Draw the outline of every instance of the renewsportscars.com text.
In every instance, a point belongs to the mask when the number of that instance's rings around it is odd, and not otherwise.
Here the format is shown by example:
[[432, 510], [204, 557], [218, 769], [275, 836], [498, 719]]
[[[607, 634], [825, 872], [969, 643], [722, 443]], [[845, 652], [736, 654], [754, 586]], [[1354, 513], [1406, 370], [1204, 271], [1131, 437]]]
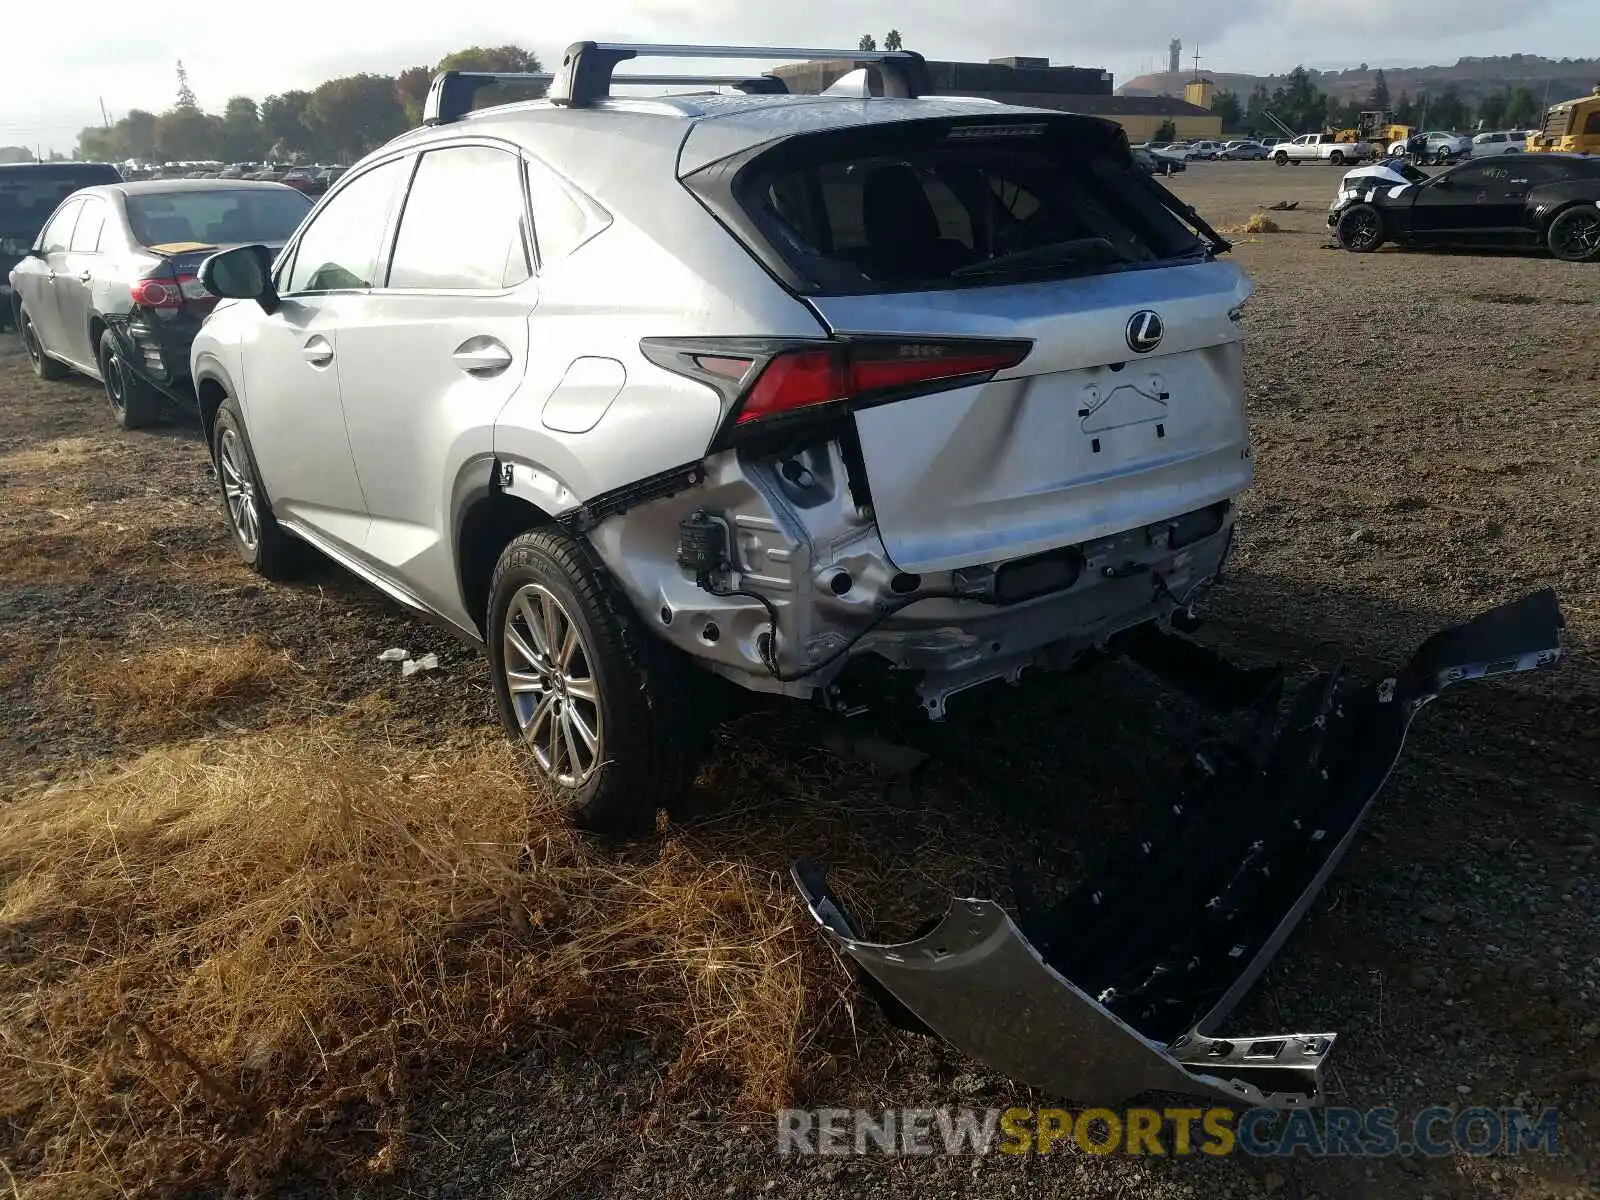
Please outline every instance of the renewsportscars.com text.
[[1363, 1157], [1557, 1153], [1557, 1114], [1553, 1108], [1536, 1114], [1517, 1109], [1440, 1107], [1427, 1108], [1408, 1117], [1391, 1107], [1361, 1109], [1331, 1107], [1295, 1110], [1207, 1108], [1056, 1109], [891, 1108], [874, 1111], [845, 1109], [781, 1110], [777, 1115], [778, 1154], [842, 1156], [876, 1153], [899, 1155], [1024, 1155], [1074, 1151], [1097, 1155], [1190, 1156], [1252, 1156]]

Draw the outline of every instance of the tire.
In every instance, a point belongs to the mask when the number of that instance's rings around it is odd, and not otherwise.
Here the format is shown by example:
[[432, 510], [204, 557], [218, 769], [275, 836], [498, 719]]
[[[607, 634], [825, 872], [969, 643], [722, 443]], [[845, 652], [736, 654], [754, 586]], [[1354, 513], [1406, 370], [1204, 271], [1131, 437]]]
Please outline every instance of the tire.
[[68, 377], [69, 368], [46, 354], [27, 308], [23, 306], [20, 311], [19, 333], [35, 376], [44, 381], [58, 381]]
[[696, 727], [696, 706], [690, 702], [689, 664], [645, 632], [630, 606], [588, 544], [553, 529], [537, 529], [518, 536], [502, 552], [491, 582], [486, 630], [493, 685], [501, 721], [510, 739], [525, 747], [542, 781], [558, 795], [576, 826], [608, 837], [627, 838], [652, 831], [657, 809], [673, 805], [691, 786], [709, 721]]
[[304, 560], [304, 546], [281, 528], [271, 512], [238, 403], [230, 396], [220, 405], [213, 423], [211, 451], [224, 510], [235, 550], [243, 562], [262, 577], [278, 582], [294, 577]]
[[1278, 166], [1284, 166], [1288, 164], [1290, 160], [1286, 153], [1281, 151], [1272, 156]]
[[153, 424], [161, 416], [162, 404], [160, 394], [138, 378], [128, 369], [115, 334], [108, 329], [102, 332], [97, 354], [97, 361], [101, 372], [105, 394], [119, 426], [127, 430], [141, 429]]
[[1600, 260], [1600, 208], [1589, 205], [1574, 205], [1558, 213], [1550, 223], [1546, 235], [1546, 242], [1552, 254], [1559, 259], [1570, 262], [1587, 262]]
[[1330, 156], [1330, 162], [1336, 166], [1342, 166], [1346, 160], [1344, 152], [1335, 150]]
[[1373, 205], [1362, 203], [1353, 205], [1341, 214], [1335, 230], [1337, 240], [1342, 248], [1353, 253], [1371, 253], [1383, 245], [1386, 239], [1381, 214]]

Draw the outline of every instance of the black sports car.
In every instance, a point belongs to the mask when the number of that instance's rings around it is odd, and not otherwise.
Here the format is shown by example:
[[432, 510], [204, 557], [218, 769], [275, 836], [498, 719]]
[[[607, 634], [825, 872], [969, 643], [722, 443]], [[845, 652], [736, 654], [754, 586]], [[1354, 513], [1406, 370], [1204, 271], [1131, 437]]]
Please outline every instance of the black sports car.
[[1513, 246], [1544, 247], [1561, 260], [1600, 261], [1600, 158], [1573, 154], [1542, 153], [1498, 156], [1484, 161], [1470, 161], [1423, 179], [1418, 171], [1379, 166], [1348, 173], [1327, 217], [1340, 246], [1353, 252], [1372, 252], [1387, 242], [1421, 246]]

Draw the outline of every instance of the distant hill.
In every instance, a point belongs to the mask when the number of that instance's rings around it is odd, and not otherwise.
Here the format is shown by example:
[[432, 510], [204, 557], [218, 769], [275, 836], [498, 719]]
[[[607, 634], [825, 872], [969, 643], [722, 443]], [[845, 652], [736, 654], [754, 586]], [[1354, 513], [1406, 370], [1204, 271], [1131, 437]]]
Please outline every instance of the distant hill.
[[[1402, 92], [1413, 97], [1425, 92], [1436, 95], [1452, 84], [1464, 100], [1471, 101], [1500, 90], [1525, 85], [1543, 100], [1547, 86], [1550, 103], [1589, 94], [1600, 81], [1600, 59], [1550, 59], [1535, 55], [1462, 58], [1450, 66], [1383, 67], [1390, 96], [1397, 101]], [[1309, 69], [1316, 87], [1342, 101], [1364, 101], [1371, 93], [1377, 68], [1368, 66], [1335, 71]], [[1117, 89], [1118, 94], [1130, 96], [1181, 96], [1192, 71], [1152, 73], [1134, 78]], [[1223, 72], [1205, 72], [1220, 90], [1247, 96], [1259, 82], [1271, 90], [1286, 83], [1286, 74], [1261, 76]]]

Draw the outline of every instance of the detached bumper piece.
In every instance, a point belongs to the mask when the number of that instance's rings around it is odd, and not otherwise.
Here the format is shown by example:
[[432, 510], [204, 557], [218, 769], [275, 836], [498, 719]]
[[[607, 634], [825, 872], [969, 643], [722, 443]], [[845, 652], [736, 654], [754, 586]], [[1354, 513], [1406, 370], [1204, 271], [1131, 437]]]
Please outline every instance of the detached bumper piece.
[[1222, 1038], [1212, 1034], [1254, 984], [1340, 863], [1397, 760], [1413, 717], [1448, 685], [1546, 667], [1559, 659], [1564, 622], [1555, 594], [1548, 589], [1431, 636], [1398, 673], [1375, 683], [1357, 684], [1339, 663], [1288, 695], [1283, 670], [1237, 670], [1198, 644], [1167, 634], [1143, 631], [1119, 647], [1128, 656], [1214, 707], [1256, 710], [1256, 733], [1244, 746], [1216, 744], [1195, 755], [1178, 794], [1116, 860], [1110, 873], [1049, 905], [1036, 904], [1019, 881], [1015, 919], [991, 899], [960, 899], [923, 935], [903, 944], [879, 945], [863, 940], [817, 863], [797, 863], [792, 874], [813, 915], [896, 1025], [939, 1035], [963, 1052], [1020, 1081], [1082, 1104], [1115, 1105], [1149, 1090], [1191, 1093], [1276, 1109], [1315, 1105], [1322, 1100], [1321, 1068], [1335, 1041], [1333, 1032]]

